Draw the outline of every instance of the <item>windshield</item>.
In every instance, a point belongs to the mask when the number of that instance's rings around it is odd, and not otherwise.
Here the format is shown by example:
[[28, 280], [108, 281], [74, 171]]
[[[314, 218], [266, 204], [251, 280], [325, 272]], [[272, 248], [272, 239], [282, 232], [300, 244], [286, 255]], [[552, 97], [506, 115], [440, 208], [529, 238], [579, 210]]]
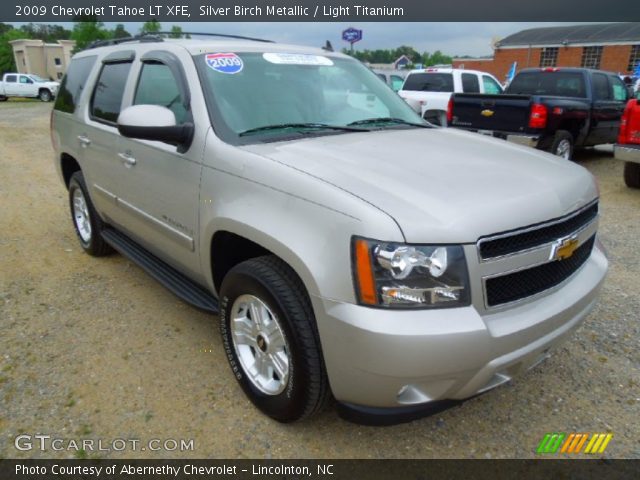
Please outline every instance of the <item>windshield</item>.
[[[235, 144], [278, 140], [285, 136], [344, 134], [351, 132], [383, 128], [413, 128], [412, 123], [422, 127], [426, 123], [398, 96], [371, 71], [355, 60], [318, 55], [251, 52], [211, 54], [194, 57], [200, 73], [215, 131], [225, 141]], [[364, 122], [360, 128], [348, 126]]]
[[504, 93], [511, 94], [542, 95], [586, 98], [586, 92], [583, 74], [576, 72], [524, 72], [517, 75]]
[[402, 89], [406, 91], [450, 92], [454, 92], [453, 75], [449, 73], [412, 73], [407, 78]]

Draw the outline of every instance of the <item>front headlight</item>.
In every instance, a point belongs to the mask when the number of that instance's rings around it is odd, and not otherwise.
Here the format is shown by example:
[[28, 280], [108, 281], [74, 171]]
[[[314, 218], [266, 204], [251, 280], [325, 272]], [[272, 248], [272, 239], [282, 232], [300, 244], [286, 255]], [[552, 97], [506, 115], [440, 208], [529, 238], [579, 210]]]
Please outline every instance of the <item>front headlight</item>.
[[459, 245], [412, 245], [374, 241], [354, 237], [352, 241], [352, 253], [356, 293], [361, 304], [389, 308], [440, 308], [465, 306], [470, 304], [470, 295], [467, 268], [463, 248]]

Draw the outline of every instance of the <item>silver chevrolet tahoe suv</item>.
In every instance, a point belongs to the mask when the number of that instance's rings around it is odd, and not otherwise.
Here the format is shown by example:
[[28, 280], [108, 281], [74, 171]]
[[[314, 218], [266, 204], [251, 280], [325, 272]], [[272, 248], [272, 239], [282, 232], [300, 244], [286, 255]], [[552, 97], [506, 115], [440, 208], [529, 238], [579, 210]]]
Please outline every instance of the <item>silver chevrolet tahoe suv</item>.
[[340, 411], [355, 418], [386, 418], [424, 411], [474, 396], [500, 385], [544, 359], [552, 347], [571, 334], [593, 307], [609, 265], [597, 237], [599, 191], [592, 175], [578, 165], [536, 150], [457, 130], [432, 127], [368, 69], [348, 56], [326, 50], [220, 36], [203, 40], [172, 40], [150, 37], [90, 48], [74, 56], [56, 99], [51, 122], [56, 167], [68, 191], [72, 221], [83, 250], [97, 257], [116, 250], [130, 258], [181, 298], [206, 311], [218, 313], [222, 343], [232, 371], [247, 396], [264, 414], [285, 423], [313, 416], [332, 395]]

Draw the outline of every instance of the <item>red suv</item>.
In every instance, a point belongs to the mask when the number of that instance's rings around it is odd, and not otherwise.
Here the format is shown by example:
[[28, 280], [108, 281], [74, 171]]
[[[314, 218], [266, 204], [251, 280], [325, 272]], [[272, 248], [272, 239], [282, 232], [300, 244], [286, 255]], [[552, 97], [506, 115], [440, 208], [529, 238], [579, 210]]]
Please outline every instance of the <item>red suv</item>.
[[629, 100], [625, 108], [621, 121], [617, 143], [614, 147], [614, 155], [616, 159], [625, 161], [624, 176], [625, 182], [628, 187], [635, 188], [640, 188], [640, 98]]

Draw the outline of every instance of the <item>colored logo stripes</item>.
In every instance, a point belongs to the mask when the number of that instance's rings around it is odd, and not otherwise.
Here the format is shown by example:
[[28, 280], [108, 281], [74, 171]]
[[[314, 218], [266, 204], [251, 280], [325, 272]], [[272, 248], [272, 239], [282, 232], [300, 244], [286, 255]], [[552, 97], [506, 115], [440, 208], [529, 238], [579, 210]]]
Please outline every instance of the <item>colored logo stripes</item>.
[[583, 453], [590, 454], [600, 454], [604, 452], [613, 436], [611, 433], [569, 433], [546, 433], [535, 452], [541, 454], [567, 453], [572, 454]]

